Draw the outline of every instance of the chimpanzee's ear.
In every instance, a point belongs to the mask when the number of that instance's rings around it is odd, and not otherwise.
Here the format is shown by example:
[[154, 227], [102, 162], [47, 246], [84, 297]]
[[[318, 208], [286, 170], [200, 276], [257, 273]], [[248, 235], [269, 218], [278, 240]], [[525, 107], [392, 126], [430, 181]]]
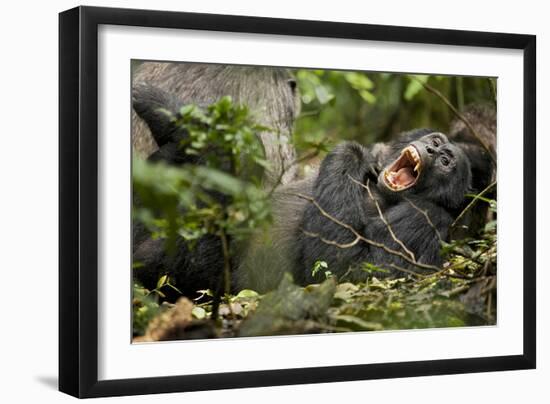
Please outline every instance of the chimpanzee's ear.
[[178, 133], [172, 121], [173, 117], [177, 112], [182, 103], [174, 96], [156, 87], [146, 84], [134, 84], [132, 92], [132, 99], [133, 107], [136, 112], [147, 124], [158, 146], [161, 147], [167, 143], [177, 141]]

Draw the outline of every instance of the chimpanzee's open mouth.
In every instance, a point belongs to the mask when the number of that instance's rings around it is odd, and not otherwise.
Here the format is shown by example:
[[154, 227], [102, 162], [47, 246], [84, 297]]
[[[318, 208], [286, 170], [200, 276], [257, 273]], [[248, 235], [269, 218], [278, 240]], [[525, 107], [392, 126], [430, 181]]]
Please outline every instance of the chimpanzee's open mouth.
[[422, 160], [417, 150], [412, 144], [403, 149], [399, 157], [388, 167], [384, 171], [384, 180], [389, 189], [395, 191], [402, 191], [415, 185], [420, 175], [422, 167]]

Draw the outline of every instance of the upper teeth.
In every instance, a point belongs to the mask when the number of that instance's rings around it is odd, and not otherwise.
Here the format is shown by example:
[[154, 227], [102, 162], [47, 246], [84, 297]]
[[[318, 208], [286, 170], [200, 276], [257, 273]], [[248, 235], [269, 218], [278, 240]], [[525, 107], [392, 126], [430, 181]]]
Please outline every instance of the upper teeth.
[[408, 151], [409, 155], [411, 156], [413, 160], [416, 164], [414, 168], [414, 171], [419, 172], [419, 168], [421, 167], [421, 162], [420, 157], [415, 147], [414, 146], [410, 146], [406, 148], [405, 151]]
[[[406, 148], [402, 151], [401, 155], [408, 153], [413, 160], [415, 164], [414, 171], [420, 174], [421, 163], [421, 159], [415, 147], [411, 145]], [[384, 175], [387, 181], [386, 182], [394, 189], [398, 191], [406, 187], [394, 184], [393, 180], [396, 174], [395, 172], [392, 172], [385, 170]]]

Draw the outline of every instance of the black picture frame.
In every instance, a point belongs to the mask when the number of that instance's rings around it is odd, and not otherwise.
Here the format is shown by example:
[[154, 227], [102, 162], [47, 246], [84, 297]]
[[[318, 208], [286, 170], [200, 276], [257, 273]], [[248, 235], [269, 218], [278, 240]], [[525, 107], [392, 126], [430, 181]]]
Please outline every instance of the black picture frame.
[[[536, 178], [535, 174], [536, 66], [536, 36], [526, 35], [312, 21], [144, 10], [79, 7], [60, 13], [59, 20], [59, 232], [59, 390], [80, 398], [298, 384], [480, 372], [535, 368], [536, 364], [536, 250]], [[472, 358], [291, 369], [98, 381], [98, 113], [98, 28], [100, 24], [316, 37], [516, 49], [522, 50], [524, 63], [523, 126], [524, 223], [523, 236], [523, 355]]]

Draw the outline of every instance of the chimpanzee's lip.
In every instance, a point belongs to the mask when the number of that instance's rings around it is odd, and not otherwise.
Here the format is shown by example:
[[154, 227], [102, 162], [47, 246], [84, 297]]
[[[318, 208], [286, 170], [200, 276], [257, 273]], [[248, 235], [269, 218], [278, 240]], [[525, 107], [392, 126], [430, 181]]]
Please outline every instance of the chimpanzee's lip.
[[417, 182], [422, 170], [422, 160], [418, 151], [414, 145], [409, 145], [402, 150], [400, 156], [384, 170], [383, 175], [384, 182], [389, 189], [396, 192], [405, 190], [415, 185]]

